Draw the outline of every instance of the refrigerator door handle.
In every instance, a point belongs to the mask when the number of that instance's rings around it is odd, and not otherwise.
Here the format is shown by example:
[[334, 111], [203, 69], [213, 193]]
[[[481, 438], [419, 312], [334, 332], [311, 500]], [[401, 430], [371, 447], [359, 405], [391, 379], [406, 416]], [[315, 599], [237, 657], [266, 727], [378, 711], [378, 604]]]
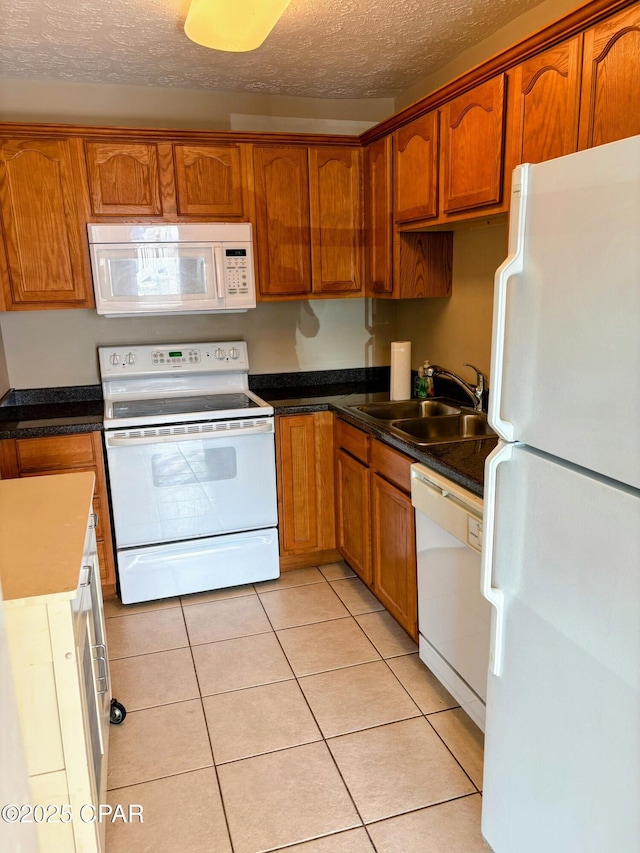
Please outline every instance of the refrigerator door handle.
[[504, 593], [492, 585], [493, 564], [494, 560], [496, 495], [497, 470], [500, 464], [512, 460], [514, 444], [500, 442], [487, 459], [485, 469], [484, 504], [484, 538], [481, 555], [481, 591], [483, 596], [495, 609], [492, 625], [489, 660], [489, 669], [495, 676], [500, 676], [502, 672], [504, 616]]
[[523, 271], [525, 223], [525, 209], [529, 172], [529, 164], [516, 166], [513, 175], [510, 214], [508, 255], [496, 272], [493, 317], [491, 374], [491, 391], [488, 408], [488, 422], [501, 438], [508, 442], [516, 439], [514, 425], [502, 417], [501, 413], [506, 325], [506, 313], [507, 291], [509, 280]]

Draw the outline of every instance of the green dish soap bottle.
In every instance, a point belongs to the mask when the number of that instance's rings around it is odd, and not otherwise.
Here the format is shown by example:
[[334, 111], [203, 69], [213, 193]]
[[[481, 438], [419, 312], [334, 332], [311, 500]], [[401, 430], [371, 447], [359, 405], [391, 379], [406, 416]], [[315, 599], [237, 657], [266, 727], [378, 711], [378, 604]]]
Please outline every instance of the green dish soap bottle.
[[[418, 370], [418, 374], [415, 379], [414, 388], [415, 396], [420, 399], [427, 399], [427, 378], [425, 374], [425, 370], [423, 366], [420, 366]], [[428, 365], [428, 361], [424, 363]]]

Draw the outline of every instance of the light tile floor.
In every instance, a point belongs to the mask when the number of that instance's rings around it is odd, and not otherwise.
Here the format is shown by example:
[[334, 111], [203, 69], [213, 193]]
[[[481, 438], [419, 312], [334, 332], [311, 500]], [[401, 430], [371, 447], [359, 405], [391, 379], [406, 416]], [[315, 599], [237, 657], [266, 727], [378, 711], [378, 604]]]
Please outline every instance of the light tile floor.
[[126, 607], [113, 598], [105, 602], [113, 693], [128, 709], [123, 725], [110, 727], [109, 804], [143, 805], [144, 824], [107, 824], [107, 853], [256, 853], [286, 849], [290, 853], [468, 853], [489, 851], [479, 835], [483, 746], [481, 733], [419, 660], [415, 645], [346, 565], [341, 563], [289, 572], [276, 581]]

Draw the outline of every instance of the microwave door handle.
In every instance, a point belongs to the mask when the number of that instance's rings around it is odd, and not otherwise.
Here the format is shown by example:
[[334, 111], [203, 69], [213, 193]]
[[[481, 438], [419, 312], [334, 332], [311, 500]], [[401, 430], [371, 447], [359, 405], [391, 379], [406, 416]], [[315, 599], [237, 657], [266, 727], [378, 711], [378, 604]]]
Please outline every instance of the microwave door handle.
[[215, 289], [217, 298], [223, 300], [225, 295], [224, 280], [223, 253], [223, 247], [218, 245], [214, 246], [214, 261], [216, 285]]

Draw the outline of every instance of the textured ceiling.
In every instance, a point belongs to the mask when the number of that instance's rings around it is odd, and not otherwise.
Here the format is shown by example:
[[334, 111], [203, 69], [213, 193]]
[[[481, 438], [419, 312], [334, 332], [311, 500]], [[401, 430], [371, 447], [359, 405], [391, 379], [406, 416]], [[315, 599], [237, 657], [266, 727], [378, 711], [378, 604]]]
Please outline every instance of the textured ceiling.
[[182, 30], [190, 0], [1, 0], [0, 43], [0, 77], [41, 79], [222, 90], [332, 98], [393, 97], [420, 78], [425, 77], [520, 14], [537, 5], [541, 0], [293, 0], [267, 41], [255, 51], [245, 54], [220, 53], [191, 43]]

